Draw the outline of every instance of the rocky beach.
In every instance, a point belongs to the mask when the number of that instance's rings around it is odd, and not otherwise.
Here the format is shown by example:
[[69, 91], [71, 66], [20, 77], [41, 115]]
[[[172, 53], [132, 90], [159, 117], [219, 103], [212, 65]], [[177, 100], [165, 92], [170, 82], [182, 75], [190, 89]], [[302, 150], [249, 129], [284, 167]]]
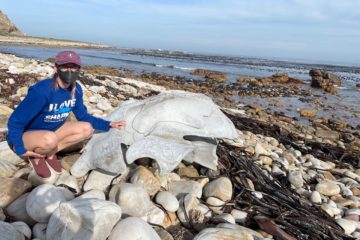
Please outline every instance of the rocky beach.
[[[96, 66], [85, 66], [79, 80], [84, 92], [84, 102], [91, 114], [105, 118], [124, 102], [130, 99], [143, 100], [159, 95], [169, 90], [180, 90], [207, 95], [233, 123], [236, 129], [237, 137], [233, 139], [216, 138], [218, 163], [216, 169], [210, 169], [195, 162], [183, 161], [170, 173], [160, 174], [158, 159], [143, 158], [125, 166], [127, 171], [119, 175], [95, 169], [81, 177], [74, 176], [71, 170], [75, 162], [84, 154], [81, 150], [86, 143], [62, 151], [59, 155], [63, 169], [62, 174], [45, 182], [35, 177], [30, 166], [11, 151], [4, 140], [7, 129], [7, 119], [26, 94], [29, 86], [53, 74], [52, 62], [0, 53], [0, 236], [6, 236], [10, 239], [138, 239], [164, 240], [259, 239], [360, 239], [360, 134], [358, 109], [349, 109], [348, 117], [354, 120], [350, 123], [338, 117], [325, 117], [320, 114], [324, 109], [331, 112], [338, 109], [331, 102], [322, 100], [336, 96], [341, 81], [336, 75], [321, 69], [315, 69], [310, 72], [312, 80], [310, 85], [285, 73], [276, 73], [267, 77], [238, 76], [236, 82], [228, 83], [226, 77], [220, 72], [197, 69], [192, 74], [202, 77], [202, 81], [181, 77], [149, 72], [135, 73], [127, 69]], [[302, 109], [290, 109], [291, 114], [275, 109], [283, 107], [292, 108], [280, 98], [295, 96], [310, 104]], [[266, 108], [257, 103], [241, 102], [249, 97], [267, 103]]]

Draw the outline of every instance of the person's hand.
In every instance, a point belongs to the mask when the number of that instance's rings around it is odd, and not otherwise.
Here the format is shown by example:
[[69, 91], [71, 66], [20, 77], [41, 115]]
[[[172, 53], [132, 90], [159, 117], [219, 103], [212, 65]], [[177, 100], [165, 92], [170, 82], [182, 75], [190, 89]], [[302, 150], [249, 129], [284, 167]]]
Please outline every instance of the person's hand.
[[110, 127], [113, 128], [121, 129], [125, 127], [126, 125], [126, 121], [118, 121], [114, 122], [110, 122]]
[[28, 151], [21, 155], [21, 157], [29, 158], [28, 157], [38, 158], [42, 158], [46, 156], [32, 151]]

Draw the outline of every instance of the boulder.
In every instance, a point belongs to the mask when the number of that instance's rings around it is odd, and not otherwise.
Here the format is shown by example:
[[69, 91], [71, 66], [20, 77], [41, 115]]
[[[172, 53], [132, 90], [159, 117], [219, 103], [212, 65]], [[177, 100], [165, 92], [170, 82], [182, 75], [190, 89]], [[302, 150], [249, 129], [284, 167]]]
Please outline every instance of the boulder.
[[341, 86], [341, 81], [339, 77], [332, 73], [330, 73], [324, 70], [316, 69], [311, 69], [309, 73], [309, 74], [312, 78], [311, 82], [311, 86], [317, 88], [321, 88], [328, 92], [333, 93], [333, 94], [337, 92], [336, 87], [337, 86]]
[[69, 239], [90, 239], [88, 240], [106, 239], [110, 234], [115, 225], [121, 217], [121, 210], [119, 206], [112, 202], [96, 199], [74, 199], [76, 200], [61, 203], [59, 206], [51, 216], [46, 231], [46, 239], [58, 240]]

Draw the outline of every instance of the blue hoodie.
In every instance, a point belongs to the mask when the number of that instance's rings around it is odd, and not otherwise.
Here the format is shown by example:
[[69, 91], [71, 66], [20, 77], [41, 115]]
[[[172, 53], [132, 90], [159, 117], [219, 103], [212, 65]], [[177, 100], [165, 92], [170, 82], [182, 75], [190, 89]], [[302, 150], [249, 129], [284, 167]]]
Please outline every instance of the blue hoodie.
[[59, 87], [54, 88], [54, 78], [50, 78], [41, 81], [30, 87], [27, 95], [11, 115], [8, 122], [8, 129], [7, 140], [14, 148], [14, 150], [17, 155], [23, 155], [26, 151], [22, 138], [24, 132], [32, 130], [44, 130], [55, 131], [64, 124], [71, 111], [75, 114], [77, 120], [89, 122], [96, 130], [108, 131], [110, 127], [110, 122], [93, 116], [87, 113], [87, 109], [83, 103], [83, 93], [80, 85], [76, 82], [75, 98], [71, 99], [71, 86], [67, 89], [63, 89]]

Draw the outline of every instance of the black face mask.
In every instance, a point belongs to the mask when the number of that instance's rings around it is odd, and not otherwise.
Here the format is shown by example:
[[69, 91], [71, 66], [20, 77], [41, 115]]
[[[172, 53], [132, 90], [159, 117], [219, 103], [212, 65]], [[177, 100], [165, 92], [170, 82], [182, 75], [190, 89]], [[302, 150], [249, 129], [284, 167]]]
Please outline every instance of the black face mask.
[[60, 71], [59, 69], [58, 74], [58, 75], [62, 82], [67, 85], [70, 84], [72, 85], [78, 78], [80, 73], [80, 71], [74, 71], [76, 72], [68, 71]]

